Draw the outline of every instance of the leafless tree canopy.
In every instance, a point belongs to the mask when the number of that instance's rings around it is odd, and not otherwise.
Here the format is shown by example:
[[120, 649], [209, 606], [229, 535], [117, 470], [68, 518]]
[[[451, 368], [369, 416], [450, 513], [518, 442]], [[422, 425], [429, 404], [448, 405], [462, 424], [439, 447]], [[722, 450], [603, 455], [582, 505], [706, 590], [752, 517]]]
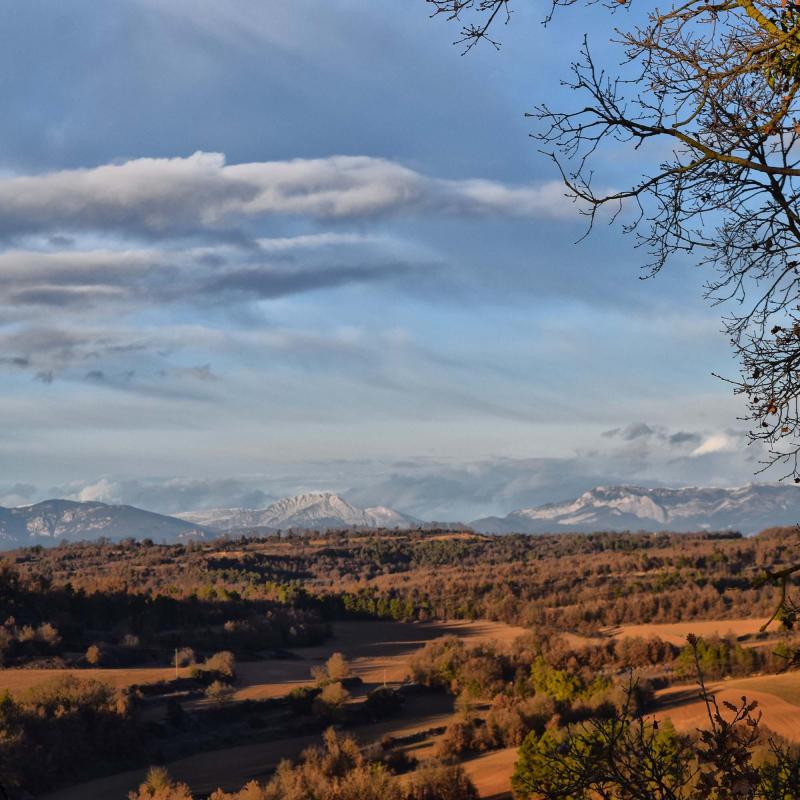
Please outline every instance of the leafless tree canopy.
[[[649, 254], [648, 268], [656, 273], [677, 253], [692, 253], [708, 271], [707, 294], [715, 302], [724, 304], [724, 324], [740, 362], [741, 376], [731, 382], [746, 399], [752, 439], [768, 444], [765, 464], [784, 463], [787, 476], [800, 483], [800, 249], [800, 150], [797, 143], [800, 136], [800, 6], [792, 2], [756, 2], [752, 0], [691, 0], [648, 12], [645, 24], [614, 33], [624, 63], [611, 74], [595, 63], [586, 42], [567, 85], [575, 91], [579, 106], [570, 112], [540, 106], [531, 113], [543, 124], [536, 136], [560, 170], [571, 192], [586, 203], [591, 221], [602, 206], [625, 211], [622, 224], [636, 235]], [[459, 41], [467, 50], [485, 39], [499, 46], [493, 35], [513, 16], [512, 0], [429, 0], [436, 15], [444, 15], [460, 26]], [[625, 145], [653, 155], [650, 171], [626, 187], [612, 191], [597, 189], [592, 182], [593, 164], [604, 152]], [[628, 5], [627, 0], [608, 4], [609, 12]], [[572, 5], [578, 0], [554, 0], [554, 7]]]

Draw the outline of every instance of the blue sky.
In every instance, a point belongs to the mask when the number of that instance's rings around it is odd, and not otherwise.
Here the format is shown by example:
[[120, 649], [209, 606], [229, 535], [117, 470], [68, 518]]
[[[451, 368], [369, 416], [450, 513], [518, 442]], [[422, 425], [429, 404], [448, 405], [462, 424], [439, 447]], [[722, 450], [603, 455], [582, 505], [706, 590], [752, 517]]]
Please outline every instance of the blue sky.
[[[562, 14], [545, 30], [531, 8], [519, 8], [498, 52], [486, 46], [462, 57], [452, 26], [431, 18], [423, 0], [362, 2], [146, 0], [59, 4], [29, 0], [7, 17], [0, 33], [0, 427], [0, 503], [26, 503], [52, 495], [135, 503], [165, 511], [263, 501], [297, 490], [331, 488], [364, 503], [384, 503], [430, 518], [464, 518], [567, 497], [601, 482], [733, 484], [751, 480], [759, 454], [747, 448], [736, 418], [743, 408], [710, 373], [735, 370], [717, 318], [702, 298], [703, 276], [689, 263], [676, 263], [654, 280], [640, 281], [643, 256], [617, 228], [601, 224], [579, 244], [584, 224], [529, 135], [535, 127], [523, 114], [539, 102], [575, 103], [558, 85], [586, 30], [601, 56], [614, 61], [607, 42], [611, 26], [602, 8]], [[636, 162], [621, 150], [603, 159], [599, 180], [612, 187], [640, 174]]]

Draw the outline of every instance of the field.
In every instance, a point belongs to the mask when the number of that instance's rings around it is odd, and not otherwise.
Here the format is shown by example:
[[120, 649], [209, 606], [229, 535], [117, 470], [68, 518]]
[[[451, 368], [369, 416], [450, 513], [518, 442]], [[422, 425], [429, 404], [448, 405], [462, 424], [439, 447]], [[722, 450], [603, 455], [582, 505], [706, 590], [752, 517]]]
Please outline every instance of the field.
[[511, 777], [517, 757], [517, 748], [506, 748], [505, 749], [487, 753], [469, 760], [464, 763], [465, 770], [478, 789], [481, 797], [490, 800], [497, 800], [508, 797], [511, 789]]
[[[261, 699], [286, 695], [292, 688], [310, 683], [310, 667], [324, 662], [331, 653], [341, 651], [350, 659], [354, 672], [368, 686], [384, 683], [400, 683], [408, 676], [410, 659], [426, 642], [447, 635], [456, 635], [472, 645], [490, 641], [507, 644], [526, 631], [520, 628], [496, 622], [457, 622], [418, 624], [363, 622], [336, 622], [332, 639], [321, 646], [296, 649], [296, 659], [241, 663], [237, 668], [240, 677], [235, 699]], [[229, 790], [238, 788], [251, 779], [265, 777], [281, 759], [296, 756], [307, 746], [318, 741], [319, 737], [315, 735], [222, 748], [169, 761], [167, 765], [173, 777], [185, 781], [198, 794], [208, 793], [218, 786]], [[431, 735], [413, 747], [416, 755], [428, 752], [437, 734], [453, 717], [453, 698], [425, 696], [409, 698], [400, 714], [387, 721], [358, 728], [355, 732], [361, 741], [370, 742], [385, 736], [404, 737], [431, 731]], [[82, 800], [88, 796], [100, 800], [117, 800], [141, 782], [145, 770], [139, 769], [113, 775], [46, 795], [47, 800]], [[475, 775], [487, 798], [508, 790], [513, 761], [512, 752], [503, 751], [504, 755], [493, 753], [469, 763], [470, 774]], [[159, 670], [77, 670], [67, 671], [84, 675], [90, 672], [101, 678], [111, 672], [117, 685], [140, 683], [164, 677]], [[12, 672], [17, 690], [36, 683], [36, 670], [7, 670], [0, 673], [3, 684], [9, 684]], [[60, 672], [49, 669], [48, 678]]]
[[[711, 683], [708, 688], [714, 695], [720, 705], [725, 701], [738, 705], [744, 695], [750, 701], [758, 701], [758, 710], [763, 713], [762, 724], [778, 734], [794, 742], [800, 742], [800, 673], [759, 676]], [[658, 696], [661, 708], [660, 716], [670, 718], [677, 729], [683, 731], [692, 731], [709, 723], [704, 703], [699, 699], [696, 686], [675, 686], [662, 691]]]
[[[131, 685], [152, 683], [173, 679], [176, 675], [174, 667], [140, 667], [142, 668], [109, 669], [0, 669], [0, 693], [8, 689], [12, 694], [17, 694], [55, 678], [71, 675], [83, 680], [99, 680], [118, 688], [124, 688]], [[188, 669], [182, 667], [178, 672], [179, 678], [188, 675]]]
[[[236, 699], [261, 699], [283, 696], [296, 687], [311, 683], [311, 667], [321, 664], [335, 651], [343, 652], [350, 662], [354, 673], [367, 684], [400, 683], [408, 676], [411, 656], [428, 641], [448, 635], [456, 635], [472, 645], [493, 641], [504, 645], [525, 633], [525, 629], [501, 623], [478, 621], [474, 622], [456, 621], [440, 623], [414, 624], [375, 621], [335, 622], [332, 637], [323, 645], [293, 650], [297, 658], [244, 662], [237, 665], [238, 685]], [[0, 669], [0, 692], [7, 689], [13, 693], [19, 693], [53, 678], [72, 675], [82, 679], [98, 679], [119, 688], [137, 684], [146, 684], [175, 678], [175, 669], [171, 667], [143, 667], [122, 669]], [[188, 668], [181, 668], [178, 673], [182, 677], [188, 675]]]
[[756, 637], [762, 625], [766, 624], [768, 617], [759, 618], [720, 620], [691, 620], [677, 623], [643, 624], [625, 625], [605, 629], [604, 633], [617, 638], [634, 637], [648, 638], [657, 637], [672, 644], [679, 646], [685, 645], [687, 635], [692, 633], [700, 637], [725, 636], [732, 633], [735, 638], [750, 637]]

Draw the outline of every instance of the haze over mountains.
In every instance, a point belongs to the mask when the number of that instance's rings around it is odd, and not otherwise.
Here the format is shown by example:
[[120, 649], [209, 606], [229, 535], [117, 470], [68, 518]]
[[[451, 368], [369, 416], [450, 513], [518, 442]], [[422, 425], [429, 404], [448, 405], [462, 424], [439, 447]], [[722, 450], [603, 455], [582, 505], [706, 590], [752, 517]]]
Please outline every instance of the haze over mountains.
[[[360, 508], [333, 492], [312, 492], [284, 498], [262, 509], [228, 508], [191, 511], [169, 516], [125, 505], [57, 500], [12, 508], [0, 507], [0, 550], [39, 544], [56, 544], [63, 540], [120, 539], [131, 538], [175, 542], [197, 537], [210, 538], [223, 533], [267, 533], [290, 529], [322, 530], [340, 528], [413, 528], [427, 523], [387, 507]], [[736, 488], [705, 488], [653, 489], [631, 486], [597, 487], [572, 500], [516, 510], [503, 517], [487, 517], [473, 521], [467, 526], [480, 533], [533, 533], [637, 530], [656, 531], [738, 530], [747, 535], [775, 525], [791, 525], [800, 522], [800, 488], [790, 485], [748, 485]]]

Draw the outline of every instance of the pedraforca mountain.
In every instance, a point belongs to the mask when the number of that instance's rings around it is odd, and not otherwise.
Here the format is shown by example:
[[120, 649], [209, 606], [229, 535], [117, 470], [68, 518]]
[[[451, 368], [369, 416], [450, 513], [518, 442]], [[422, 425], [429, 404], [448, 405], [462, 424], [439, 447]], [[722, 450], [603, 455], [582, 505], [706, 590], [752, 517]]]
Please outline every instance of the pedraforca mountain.
[[504, 517], [489, 517], [473, 521], [470, 526], [480, 532], [503, 533], [509, 532], [538, 533], [565, 531], [585, 532], [630, 530], [663, 531], [736, 530], [748, 535], [775, 525], [791, 525], [800, 523], [800, 488], [791, 484], [781, 485], [750, 484], [736, 488], [645, 488], [633, 486], [597, 487], [572, 500], [517, 510]]
[[419, 521], [409, 516], [385, 507], [358, 508], [332, 492], [312, 492], [284, 498], [263, 509], [232, 508], [187, 512], [175, 515], [180, 519], [218, 531], [255, 530], [265, 531], [292, 528], [319, 530], [350, 527], [357, 528], [408, 528], [416, 526]]

